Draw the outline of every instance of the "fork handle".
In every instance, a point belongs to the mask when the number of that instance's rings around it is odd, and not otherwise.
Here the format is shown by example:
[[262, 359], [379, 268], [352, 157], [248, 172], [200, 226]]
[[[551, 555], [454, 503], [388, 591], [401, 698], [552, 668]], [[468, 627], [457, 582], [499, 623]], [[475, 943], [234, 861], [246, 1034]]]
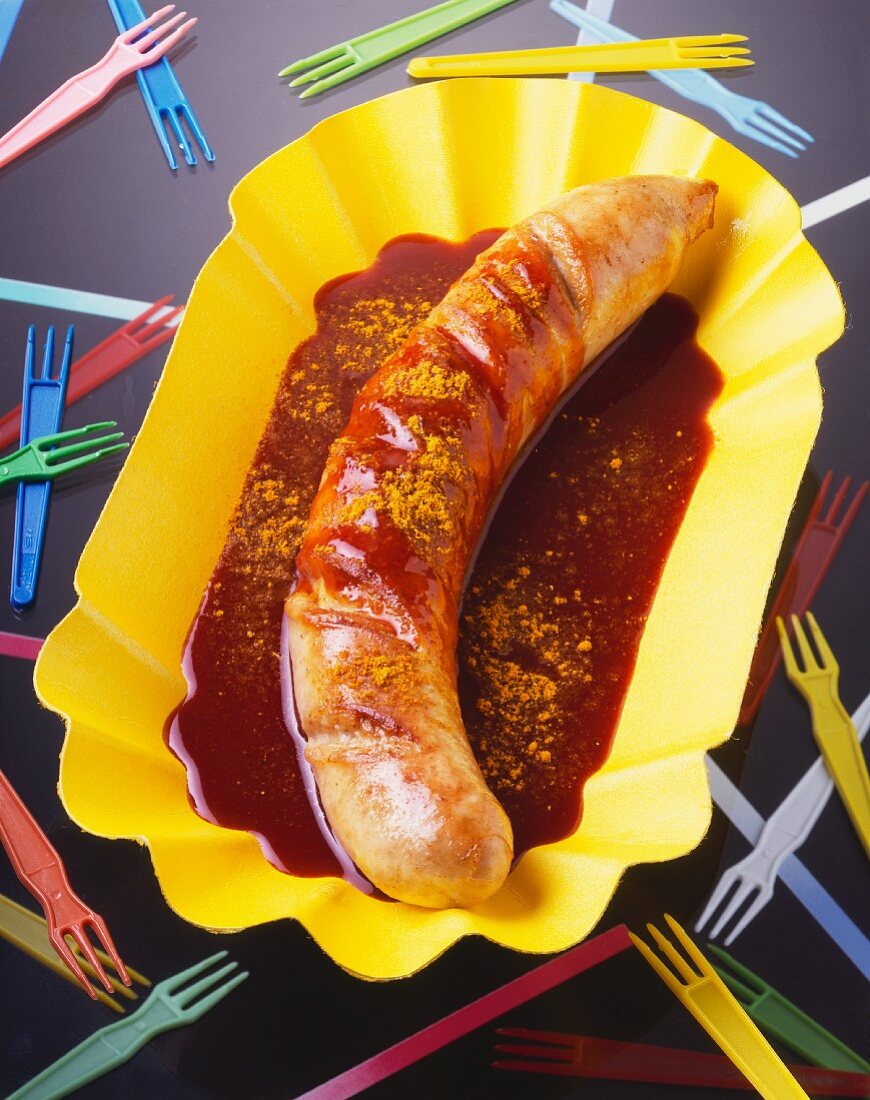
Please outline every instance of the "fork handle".
[[60, 857], [41, 828], [30, 813], [4, 773], [0, 770], [0, 840], [8, 855], [17, 876], [28, 889], [44, 904], [43, 888], [38, 879], [46, 870], [60, 865]]
[[819, 747], [849, 816], [867, 854], [870, 859], [870, 776], [857, 733], [844, 707], [835, 700], [827, 701], [815, 697], [810, 699], [813, 729]]
[[24, 118], [0, 138], [0, 169], [83, 113], [100, 100], [129, 70], [115, 43], [105, 56], [93, 66], [67, 80]]
[[137, 1014], [101, 1029], [64, 1055], [13, 1093], [7, 1100], [50, 1100], [68, 1095], [123, 1064], [135, 1055], [149, 1040], [152, 1034], [147, 1030], [141, 1031], [130, 1025]]
[[727, 993], [727, 999], [721, 996], [717, 980], [712, 990], [713, 996], [708, 1000], [703, 993], [711, 987], [703, 982], [687, 991], [684, 1002], [711, 1037], [756, 1089], [765, 1100], [809, 1100], [806, 1093], [780, 1059], [756, 1026]]

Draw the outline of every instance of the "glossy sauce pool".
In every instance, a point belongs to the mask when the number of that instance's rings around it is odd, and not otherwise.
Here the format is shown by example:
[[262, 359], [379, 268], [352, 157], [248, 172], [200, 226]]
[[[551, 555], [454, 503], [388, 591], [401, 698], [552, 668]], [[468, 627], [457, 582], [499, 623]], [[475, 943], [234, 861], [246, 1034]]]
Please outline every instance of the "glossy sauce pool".
[[[459, 644], [459, 677], [463, 714], [471, 743], [491, 787], [512, 820], [517, 854], [574, 832], [582, 813], [582, 785], [606, 760], [628, 688], [645, 624], [664, 565], [714, 440], [706, 416], [723, 384], [717, 366], [694, 342], [696, 318], [687, 303], [668, 294], [650, 310], [623, 344], [582, 384], [517, 470], [494, 515], [466, 588]], [[186, 766], [192, 805], [209, 821], [255, 834], [268, 858], [281, 869], [304, 877], [342, 873], [318, 826], [282, 712], [280, 654], [283, 603], [293, 578], [293, 561], [330, 444], [344, 426], [358, 388], [500, 232], [493, 229], [459, 244], [421, 237], [402, 237], [386, 245], [370, 269], [326, 284], [315, 298], [318, 328], [291, 356], [183, 658], [189, 693], [167, 728], [168, 744]]]

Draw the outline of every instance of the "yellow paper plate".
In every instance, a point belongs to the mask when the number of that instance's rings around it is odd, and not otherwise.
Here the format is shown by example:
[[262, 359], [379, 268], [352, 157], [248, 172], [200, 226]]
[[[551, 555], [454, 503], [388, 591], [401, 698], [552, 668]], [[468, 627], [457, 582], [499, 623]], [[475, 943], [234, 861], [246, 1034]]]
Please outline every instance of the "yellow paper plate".
[[[202, 269], [143, 428], [78, 566], [79, 603], [49, 637], [35, 669], [37, 693], [67, 721], [60, 790], [70, 817], [92, 833], [147, 842], [167, 902], [187, 920], [216, 929], [232, 929], [285, 917], [296, 917], [338, 964], [372, 979], [407, 975], [429, 962], [462, 935], [480, 934], [514, 949], [549, 953], [579, 942], [598, 921], [627, 866], [682, 856], [702, 839], [712, 814], [703, 753], [727, 737], [734, 724], [781, 538], [820, 421], [821, 391], [814, 358], [843, 331], [843, 309], [835, 283], [800, 231], [800, 213], [790, 194], [753, 161], [694, 121], [618, 92], [567, 81], [477, 79], [414, 87], [330, 118], [247, 174], [230, 196], [233, 228]], [[728, 381], [711, 415], [716, 443], [666, 567], [645, 633], [611, 757], [586, 788], [584, 821], [574, 837], [527, 853], [500, 893], [473, 911], [433, 911], [370, 899], [338, 879], [295, 879], [270, 867], [252, 836], [202, 822], [188, 805], [184, 771], [163, 744], [163, 722], [186, 693], [179, 660], [289, 353], [314, 328], [313, 295], [327, 279], [368, 266], [386, 240], [414, 231], [460, 240], [483, 228], [511, 225], [568, 189], [587, 181], [631, 173], [668, 173], [710, 177], [720, 184], [715, 229], [694, 246], [674, 291], [690, 299], [700, 316], [699, 343], [718, 363]]]

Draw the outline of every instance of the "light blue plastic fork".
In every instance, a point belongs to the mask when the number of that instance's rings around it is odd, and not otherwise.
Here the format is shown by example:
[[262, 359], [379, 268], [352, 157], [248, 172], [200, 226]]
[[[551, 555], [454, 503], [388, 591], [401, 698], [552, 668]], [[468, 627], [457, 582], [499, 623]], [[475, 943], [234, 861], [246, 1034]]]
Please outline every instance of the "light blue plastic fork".
[[[793, 158], [806, 148], [805, 142], [814, 142], [813, 136], [764, 102], [735, 93], [709, 74], [701, 70], [671, 71], [651, 70], [649, 74], [683, 97], [718, 112], [738, 132]], [[636, 41], [638, 37], [597, 18], [568, 0], [551, 0], [549, 8], [575, 26], [586, 31], [598, 41], [607, 42]]]
[[[208, 143], [197, 119], [168, 59], [164, 57], [154, 64], [137, 71], [136, 75], [140, 90], [157, 136], [172, 170], [178, 167], [174, 151], [166, 133], [165, 122], [168, 122], [189, 166], [197, 164], [196, 157], [181, 124], [182, 117], [187, 123], [200, 146], [205, 159], [210, 162], [215, 161], [215, 155]], [[106, 0], [119, 31], [128, 30], [146, 18], [139, 0]]]

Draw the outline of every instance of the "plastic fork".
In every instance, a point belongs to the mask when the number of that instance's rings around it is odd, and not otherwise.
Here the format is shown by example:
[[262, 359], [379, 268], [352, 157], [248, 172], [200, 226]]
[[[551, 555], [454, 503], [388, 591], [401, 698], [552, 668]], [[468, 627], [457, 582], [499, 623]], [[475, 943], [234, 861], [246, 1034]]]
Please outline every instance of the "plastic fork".
[[[82, 398], [155, 349], [173, 338], [176, 331], [176, 327], [167, 327], [184, 310], [182, 305], [174, 307], [156, 321], [151, 320], [166, 308], [172, 300], [171, 295], [160, 299], [138, 316], [122, 326], [71, 365], [66, 396], [66, 407]], [[19, 437], [21, 418], [21, 404], [0, 417], [0, 451], [9, 446]]]
[[720, 948], [708, 944], [708, 949], [719, 962], [714, 968], [753, 1021], [766, 1033], [779, 1040], [815, 1066], [864, 1074], [870, 1073], [870, 1064], [824, 1028], [757, 975]]
[[126, 986], [131, 982], [102, 918], [82, 902], [70, 886], [62, 860], [5, 775], [0, 770], [0, 839], [21, 882], [41, 904], [47, 920], [49, 941], [92, 999], [96, 999], [96, 994], [66, 940], [69, 935], [81, 951], [108, 993], [114, 990], [87, 935], [87, 930], [91, 928]]
[[[168, 59], [164, 56], [160, 61], [137, 72], [137, 80], [141, 94], [156, 134], [172, 171], [178, 167], [174, 151], [166, 133], [165, 122], [169, 124], [188, 165], [193, 166], [198, 162], [181, 123], [186, 122], [207, 161], [214, 162], [215, 156], [208, 142]], [[131, 29], [146, 17], [139, 0], [106, 0], [119, 31]]]
[[[738, 132], [793, 158], [814, 140], [811, 134], [762, 101], [738, 94], [707, 73], [699, 70], [688, 72], [654, 70], [649, 71], [651, 75], [684, 98], [716, 111]], [[637, 40], [635, 36], [598, 18], [567, 0], [551, 0], [550, 8], [575, 26], [585, 30], [602, 42], [624, 42]]]
[[[751, 896], [751, 902], [724, 942], [729, 946], [767, 904], [772, 897], [777, 877], [782, 865], [807, 839], [833, 791], [833, 781], [821, 756], [808, 770], [764, 825], [755, 847], [746, 857], [723, 874], [694, 929], [699, 933], [727, 899], [727, 904], [709, 935], [715, 939], [737, 914]], [[862, 741], [870, 727], [870, 693], [851, 719]]]
[[164, 1032], [194, 1023], [221, 1001], [249, 976], [247, 971], [236, 972], [238, 963], [231, 962], [196, 981], [192, 980], [226, 957], [227, 951], [222, 951], [184, 971], [157, 984], [139, 1009], [128, 1017], [99, 1030], [12, 1094], [8, 1100], [51, 1100], [65, 1096], [130, 1060], [150, 1039]]
[[[0, 167], [4, 166], [89, 109], [103, 98], [121, 79], [140, 68], [154, 63], [176, 44], [196, 22], [195, 18], [178, 25], [187, 13], [182, 12], [157, 25], [176, 5], [171, 4], [162, 8], [136, 26], [118, 36], [102, 59], [93, 66], [70, 78], [0, 139]], [[154, 29], [140, 37], [149, 28]]]
[[[563, 1033], [519, 1028], [498, 1029], [498, 1036], [522, 1040], [518, 1043], [498, 1043], [495, 1048], [498, 1053], [511, 1056], [508, 1060], [499, 1059], [490, 1064], [496, 1069], [538, 1074], [735, 1090], [749, 1090], [753, 1087], [728, 1059], [719, 1055]], [[870, 1088], [870, 1076], [864, 1073], [832, 1071], [809, 1066], [789, 1066], [801, 1086], [816, 1095], [855, 1096], [866, 1097]]]
[[808, 611], [806, 617], [818, 654], [818, 661], [798, 617], [792, 614], [791, 622], [805, 668], [800, 668], [781, 618], [776, 619], [787, 676], [809, 703], [814, 736], [866, 853], [870, 857], [870, 778], [856, 730], [840, 699], [838, 687], [839, 665], [814, 616]]
[[[49, 327], [44, 348], [41, 373], [37, 377], [35, 363], [35, 327], [31, 325], [28, 332], [25, 360], [20, 445], [24, 447], [38, 437], [56, 434], [60, 428], [63, 415], [74, 332], [73, 326], [69, 326], [61, 362], [57, 377], [52, 377], [54, 353], [54, 326]], [[33, 602], [39, 577], [47, 518], [51, 495], [51, 481], [45, 481], [19, 485], [17, 492], [10, 601], [14, 610], [20, 610]]]
[[759, 639], [750, 669], [747, 687], [738, 721], [739, 726], [747, 726], [756, 715], [781, 657], [775, 618], [793, 613], [800, 615], [807, 611], [839, 549], [870, 487], [866, 480], [857, 490], [849, 503], [845, 504], [851, 484], [851, 477], [843, 478], [823, 518], [818, 519], [833, 479], [833, 471], [827, 471], [806, 520], [793, 555], [778, 590]]
[[0, 460], [0, 488], [9, 484], [51, 480], [126, 449], [128, 443], [117, 443], [123, 436], [123, 432], [115, 432], [101, 437], [98, 433], [117, 426], [115, 421], [106, 421], [32, 440], [28, 445]]
[[683, 950], [684, 955], [651, 923], [647, 928], [654, 941], [673, 968], [668, 967], [639, 937], [629, 933], [635, 946], [652, 968], [762, 1096], [769, 1100], [809, 1100], [804, 1091], [727, 988], [714, 969], [678, 923], [668, 913], [664, 918]]
[[279, 78], [299, 73], [290, 83], [291, 88], [311, 83], [300, 95], [302, 99], [317, 95], [473, 21], [508, 5], [515, 0], [448, 0], [442, 3], [294, 62], [279, 72]]
[[408, 74], [416, 78], [432, 78], [466, 76], [504, 76], [564, 74], [581, 71], [612, 72], [644, 72], [652, 66], [667, 69], [743, 67], [755, 64], [745, 56], [749, 49], [731, 44], [746, 41], [746, 35], [723, 34], [712, 36], [698, 36], [594, 45], [506, 51], [433, 57], [413, 58], [407, 68]]
[[[0, 937], [64, 979], [78, 986], [78, 981], [60, 960], [51, 945], [45, 919], [0, 893]], [[138, 1001], [138, 994], [107, 972], [113, 992], [120, 995], [128, 1001]], [[100, 989], [95, 989], [95, 995], [98, 1000], [121, 1015], [126, 1010], [123, 1004]], [[89, 978], [97, 978], [96, 972], [74, 946], [73, 951], [82, 969]], [[152, 982], [128, 966], [127, 972], [132, 982], [144, 987], [150, 987]], [[110, 957], [98, 947], [94, 952], [106, 968], [112, 965]]]

